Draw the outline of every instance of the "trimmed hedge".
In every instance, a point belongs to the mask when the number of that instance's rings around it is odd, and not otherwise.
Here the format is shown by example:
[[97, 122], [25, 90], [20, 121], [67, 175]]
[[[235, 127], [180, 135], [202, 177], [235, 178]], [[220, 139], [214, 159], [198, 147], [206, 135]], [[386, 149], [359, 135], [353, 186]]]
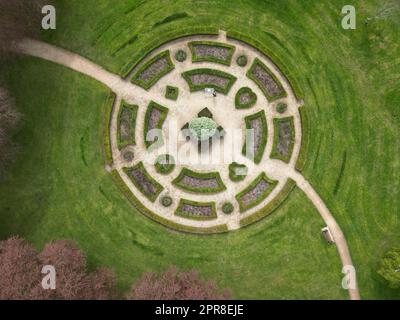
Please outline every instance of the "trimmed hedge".
[[[152, 202], [155, 202], [159, 195], [164, 189], [164, 187], [155, 180], [147, 171], [144, 166], [143, 162], [139, 162], [138, 164], [131, 168], [124, 168], [123, 170], [127, 175], [139, 191], [147, 198]], [[150, 193], [145, 189], [145, 185], [147, 185], [142, 181], [138, 181], [132, 176], [131, 172], [137, 170], [141, 172], [146, 180], [147, 180], [148, 184], [151, 184], [155, 190], [155, 193]]]
[[302, 136], [301, 147], [299, 156], [296, 163], [296, 169], [300, 172], [304, 169], [307, 161], [307, 157], [308, 153], [310, 138], [310, 123], [309, 121], [307, 107], [303, 106], [299, 108], [300, 118], [301, 116]]
[[[158, 156], [155, 162], [155, 168], [157, 172], [161, 174], [166, 175], [170, 174], [175, 168], [175, 160], [172, 155], [167, 154], [162, 155]], [[167, 163], [162, 163], [164, 161]]]
[[[268, 178], [264, 172], [263, 172], [245, 189], [235, 196], [239, 204], [240, 210], [240, 212], [244, 212], [256, 206], [261, 203], [264, 199], [266, 199], [278, 183], [277, 181], [272, 180]], [[264, 190], [262, 194], [258, 198], [254, 200], [249, 204], [247, 204], [243, 203], [242, 198], [247, 194], [256, 188], [262, 180], [263, 180], [269, 184], [268, 190]]]
[[[203, 221], [208, 220], [212, 220], [217, 219], [216, 203], [214, 202], [207, 202], [209, 203], [202, 202], [192, 201], [184, 199], [181, 199], [179, 204], [175, 212], [175, 215], [186, 218], [190, 219]], [[212, 214], [209, 216], [205, 216], [193, 214], [189, 212], [182, 210], [185, 205], [196, 207], [210, 207], [211, 209]]]
[[[189, 86], [191, 92], [194, 92], [203, 90], [206, 88], [214, 88], [216, 91], [226, 95], [228, 94], [231, 88], [237, 79], [235, 76], [229, 74], [219, 70], [213, 69], [202, 68], [200, 69], [196, 69], [188, 71], [182, 73], [182, 77], [185, 79]], [[201, 74], [216, 76], [223, 78], [229, 81], [226, 87], [222, 87], [215, 84], [203, 83], [205, 84], [193, 84], [190, 76]]]
[[247, 217], [240, 220], [240, 226], [243, 227], [251, 224], [258, 221], [271, 214], [284, 203], [290, 194], [295, 188], [296, 184], [292, 179], [288, 179], [288, 181], [282, 189], [275, 198], [270, 201], [265, 207], [258, 211], [252, 214]]
[[[162, 144], [163, 142], [161, 138], [161, 141], [156, 140], [152, 141], [147, 141], [147, 134], [149, 133], [150, 129], [157, 129], [161, 130], [169, 111], [169, 109], [165, 107], [160, 105], [153, 101], [152, 100], [148, 106], [145, 116], [144, 123], [144, 128], [143, 132], [144, 136], [144, 142], [147, 149], [155, 143]], [[160, 110], [161, 114], [161, 115], [159, 120], [155, 128], [149, 128], [149, 124], [152, 113], [154, 109]]]
[[228, 215], [232, 213], [233, 213], [234, 209], [234, 207], [232, 203], [228, 202], [227, 202], [223, 204], [222, 209], [223, 213]]
[[[217, 63], [229, 66], [231, 65], [232, 58], [235, 51], [235, 46], [224, 43], [211, 41], [193, 41], [188, 43], [188, 45], [191, 51], [192, 55], [192, 62], [210, 62]], [[196, 51], [195, 47], [200, 45], [205, 46], [212, 48], [212, 47], [225, 49], [229, 50], [228, 56], [227, 56], [226, 60], [221, 58], [216, 57], [211, 55], [207, 56], [199, 56]]]
[[[142, 65], [132, 78], [132, 83], [133, 83], [147, 90], [148, 90], [160, 79], [167, 74], [172, 71], [175, 67], [171, 59], [169, 50], [166, 50], [157, 55]], [[143, 81], [140, 77], [142, 74], [161, 59], [166, 59], [167, 63], [166, 67], [157, 74], [153, 76], [154, 77], [147, 81]]]
[[236, 61], [237, 65], [241, 67], [245, 67], [247, 65], [248, 61], [248, 59], [246, 55], [242, 55], [238, 57]]
[[[238, 109], [248, 109], [252, 107], [256, 104], [257, 100], [257, 95], [248, 87], [242, 87], [237, 93], [235, 97], [235, 108]], [[250, 101], [247, 103], [243, 104], [240, 100], [242, 95], [245, 95], [243, 94], [248, 94], [250, 97]]]
[[[195, 172], [189, 169], [183, 168], [178, 177], [171, 182], [177, 187], [185, 191], [196, 193], [212, 194], [221, 192], [226, 190], [226, 186], [225, 186], [219, 173], [217, 172], [211, 172], [205, 173]], [[210, 179], [216, 179], [218, 186], [217, 188], [203, 187], [196, 187], [191, 185], [185, 184], [181, 181], [185, 178], [183, 177], [188, 177], [201, 180]]]
[[161, 200], [161, 204], [165, 207], [170, 207], [172, 204], [173, 203], [173, 199], [169, 196], [164, 196]]
[[251, 46], [255, 49], [259, 51], [267, 57], [272, 60], [277, 67], [284, 75], [290, 84], [295, 96], [299, 101], [304, 95], [304, 94], [300, 87], [298, 82], [296, 81], [296, 77], [292, 74], [292, 70], [286, 66], [286, 64], [277, 56], [273, 50], [271, 50], [261, 42], [251, 37], [246, 34], [236, 31], [228, 31], [227, 36], [228, 38], [241, 41]]
[[[271, 154], [271, 158], [281, 160], [287, 163], [290, 162], [290, 161], [293, 151], [295, 140], [295, 132], [294, 121], [293, 117], [287, 117], [285, 118], [274, 118], [274, 141], [272, 150]], [[285, 122], [290, 122], [291, 133], [290, 144], [288, 155], [284, 155], [279, 152], [278, 147], [280, 140], [280, 127], [282, 123], [287, 123]]]
[[[267, 66], [262, 63], [260, 59], [256, 58], [255, 58], [253, 63], [251, 67], [248, 71], [247, 73], [247, 77], [254, 81], [264, 94], [270, 102], [287, 96], [287, 94], [282, 86], [282, 85], [275, 75], [271, 72]], [[254, 72], [257, 67], [261, 68], [266, 73], [267, 73], [276, 84], [279, 89], [280, 89], [281, 93], [273, 95], [275, 94], [270, 93], [268, 88], [255, 76]]]
[[187, 53], [183, 50], [182, 49], [178, 50], [175, 54], [175, 59], [179, 62], [184, 62], [187, 58]]
[[[137, 115], [139, 107], [136, 105], [130, 105], [124, 101], [122, 101], [118, 116], [118, 146], [120, 150], [126, 146], [129, 145], [136, 145], [136, 123]], [[122, 118], [123, 112], [130, 112], [130, 138], [125, 140], [122, 138], [121, 133], [121, 123], [123, 119]]]
[[227, 225], [223, 224], [211, 227], [201, 228], [203, 227], [197, 227], [187, 226], [180, 224], [174, 222], [164, 218], [153, 212], [143, 205], [131, 191], [122, 179], [119, 174], [117, 170], [112, 170], [111, 174], [115, 182], [120, 189], [127, 198], [131, 205], [141, 213], [156, 222], [163, 225], [168, 228], [173, 230], [182, 232], [186, 233], [205, 234], [225, 233], [229, 231]]
[[[232, 182], [239, 182], [244, 180], [245, 179], [247, 175], [248, 169], [246, 166], [246, 165], [234, 162], [229, 165], [229, 176]], [[244, 175], [239, 175], [235, 172], [238, 170], [246, 170], [246, 174]]]
[[276, 107], [277, 112], [281, 114], [285, 113], [286, 112], [288, 107], [287, 104], [283, 103], [278, 103]]
[[165, 98], [175, 101], [178, 99], [179, 92], [179, 88], [177, 87], [172, 86], [168, 86], [166, 87]]
[[112, 165], [113, 161], [111, 142], [110, 133], [111, 123], [114, 106], [116, 99], [116, 94], [112, 92], [110, 92], [104, 104], [103, 109], [105, 113], [104, 121], [103, 126], [103, 152], [105, 159], [105, 163], [108, 165]]
[[[254, 158], [254, 162], [258, 165], [261, 161], [267, 144], [268, 136], [268, 129], [267, 122], [264, 109], [260, 111], [255, 114], [245, 117], [246, 127], [247, 130], [253, 129], [252, 125], [252, 121], [256, 119], [260, 118], [262, 123], [262, 129], [263, 135], [261, 143], [257, 150], [253, 150], [255, 151]], [[246, 156], [247, 142], [248, 141], [246, 141], [243, 147], [242, 152], [243, 155]], [[246, 139], [247, 140], [247, 136]]]

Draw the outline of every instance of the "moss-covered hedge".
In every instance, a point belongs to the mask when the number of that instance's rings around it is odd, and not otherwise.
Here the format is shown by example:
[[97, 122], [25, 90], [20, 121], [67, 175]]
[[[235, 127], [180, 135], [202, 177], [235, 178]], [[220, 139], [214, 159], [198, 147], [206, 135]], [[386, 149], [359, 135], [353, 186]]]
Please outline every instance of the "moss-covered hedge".
[[130, 190], [120, 176], [117, 170], [113, 170], [111, 174], [115, 182], [120, 189], [127, 198], [134, 208], [144, 215], [150, 218], [154, 221], [163, 225], [173, 230], [182, 232], [187, 233], [204, 234], [208, 234], [223, 233], [228, 232], [228, 228], [226, 224], [223, 224], [211, 227], [204, 227], [206, 228], [188, 226], [182, 225], [169, 220], [162, 217], [145, 207]]
[[[271, 154], [271, 158], [281, 160], [287, 163], [289, 163], [292, 155], [295, 142], [295, 132], [294, 121], [293, 117], [287, 117], [285, 118], [275, 118], [274, 121], [274, 141], [272, 150]], [[289, 121], [290, 132], [289, 143], [290, 143], [287, 155], [283, 154], [279, 149], [279, 142], [280, 144], [282, 138], [280, 134], [282, 125], [288, 123]]]
[[[179, 204], [175, 212], [175, 215], [190, 219], [197, 220], [205, 221], [206, 220], [212, 220], [217, 219], [216, 203], [214, 202], [202, 202], [192, 201], [184, 199], [181, 199]], [[208, 216], [192, 213], [183, 209], [186, 207], [200, 208], [205, 207], [210, 209], [212, 214]]]
[[[206, 88], [213, 88], [218, 92], [224, 94], [228, 94], [231, 88], [237, 79], [235, 76], [229, 74], [219, 70], [213, 69], [202, 68], [200, 69], [196, 69], [188, 71], [182, 73], [182, 77], [185, 79], [189, 86], [191, 92], [194, 92], [203, 90]], [[215, 76], [229, 80], [225, 87], [220, 86], [217, 84], [210, 83], [196, 84], [193, 83], [191, 77], [195, 75], [206, 75]]]
[[[235, 51], [235, 46], [224, 43], [217, 42], [211, 41], [193, 41], [188, 44], [192, 54], [192, 62], [210, 62], [217, 63], [230, 66], [232, 61], [232, 57]], [[211, 55], [203, 56], [199, 55], [196, 49], [199, 46], [205, 46], [210, 49], [214, 48], [226, 50], [229, 52], [226, 58], [222, 58]]]
[[[219, 173], [217, 172], [212, 172], [204, 173], [196, 172], [186, 168], [183, 168], [179, 175], [172, 182], [175, 186], [185, 191], [196, 193], [212, 194], [221, 192], [227, 189], [223, 182]], [[216, 179], [215, 180], [219, 186], [214, 188], [210, 187], [198, 187], [183, 183], [183, 179], [186, 177], [197, 179], [202, 180]]]
[[[256, 104], [257, 100], [257, 95], [248, 87], [242, 87], [237, 93], [235, 97], [235, 108], [238, 109], [248, 109], [252, 107]], [[249, 101], [246, 103], [242, 103], [241, 101], [241, 97], [244, 95], [249, 95]]]
[[[171, 59], [169, 50], [166, 50], [157, 55], [142, 65], [139, 69], [134, 75], [132, 79], [133, 83], [147, 90], [148, 90], [160, 79], [167, 74], [172, 71], [175, 67]], [[150, 79], [146, 80], [141, 79], [141, 77], [147, 70], [163, 59], [165, 59], [167, 63], [165, 67], [157, 73], [153, 75]]]
[[[148, 106], [145, 116], [144, 123], [144, 128], [143, 132], [144, 136], [144, 141], [147, 148], [151, 146], [155, 143], [159, 144], [160, 146], [163, 142], [164, 141], [157, 140], [151, 141], [147, 141], [147, 136], [150, 130], [157, 129], [161, 130], [169, 111], [169, 109], [165, 107], [160, 105], [153, 101], [152, 100]], [[152, 114], [152, 113], [154, 109], [157, 109], [161, 114], [158, 122], [157, 123], [155, 128], [150, 128], [149, 125]]]
[[[256, 206], [262, 202], [264, 200], [265, 200], [275, 187], [276, 186], [278, 182], [273, 180], [269, 179], [264, 172], [258, 176], [249, 186], [238, 194], [237, 193], [236, 198], [239, 204], [240, 210], [240, 212], [244, 212]], [[249, 193], [253, 191], [261, 182], [265, 182], [269, 185], [267, 189], [262, 192], [260, 196], [259, 196], [254, 200], [249, 203], [244, 203], [243, 198], [245, 196]]]
[[[145, 168], [143, 163], [139, 162], [138, 164], [131, 168], [124, 168], [123, 170], [127, 175], [138, 190], [152, 202], [155, 202], [159, 195], [165, 188], [160, 184], [149, 174]], [[134, 171], [140, 172], [142, 176], [143, 181], [139, 181], [138, 178], [133, 175]], [[155, 192], [150, 192], [148, 189], [149, 187], [153, 188]]]
[[294, 188], [295, 188], [296, 184], [293, 180], [289, 179], [288, 181], [282, 189], [275, 198], [270, 201], [265, 207], [258, 211], [252, 214], [247, 217], [240, 220], [240, 227], [246, 226], [258, 221], [271, 214], [279, 207], [284, 203]]
[[[137, 115], [139, 107], [136, 105], [130, 105], [124, 101], [122, 101], [118, 116], [118, 146], [120, 150], [128, 145], [136, 145], [136, 123]], [[129, 129], [129, 137], [123, 139], [121, 129], [122, 121], [128, 121]], [[129, 119], [125, 119], [126, 115], [128, 115]]]
[[[261, 111], [260, 111], [255, 114], [245, 117], [246, 127], [247, 131], [253, 129], [252, 122], [253, 121], [259, 118], [261, 120], [262, 126], [262, 130], [263, 134], [262, 139], [259, 146], [253, 146], [258, 148], [253, 148], [254, 154], [249, 155], [254, 157], [253, 158], [253, 159], [256, 164], [260, 163], [264, 154], [265, 149], [267, 144], [268, 136], [268, 129], [267, 122], [264, 110], [263, 110]], [[244, 145], [242, 151], [242, 153], [245, 157], [247, 154], [247, 139], [252, 137], [246, 137], [246, 141]]]
[[110, 92], [110, 93], [104, 104], [103, 109], [105, 113], [103, 127], [103, 152], [105, 159], [106, 164], [108, 165], [112, 165], [113, 161], [110, 133], [111, 123], [113, 110], [116, 98], [116, 94], [112, 92]]

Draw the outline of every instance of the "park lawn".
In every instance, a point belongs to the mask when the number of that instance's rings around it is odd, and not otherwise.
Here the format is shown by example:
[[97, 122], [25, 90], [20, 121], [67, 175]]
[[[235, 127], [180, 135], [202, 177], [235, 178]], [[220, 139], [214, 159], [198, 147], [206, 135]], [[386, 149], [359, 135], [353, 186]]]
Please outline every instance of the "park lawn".
[[[398, 87], [400, 70], [400, 32], [398, 16], [363, 24], [364, 19], [375, 14], [383, 4], [380, 0], [353, 1], [359, 12], [357, 30], [345, 31], [340, 26], [340, 10], [347, 1], [224, 1], [151, 1], [59, 0], [57, 32], [48, 32], [43, 36], [49, 41], [83, 55], [112, 71], [124, 75], [147, 50], [148, 45], [153, 46], [205, 24], [210, 31], [222, 30], [242, 32], [263, 44], [274, 56], [300, 90], [299, 94], [305, 102], [310, 123], [310, 144], [304, 173], [325, 201], [345, 233], [358, 272], [360, 291], [363, 298], [400, 298], [400, 293], [389, 289], [381, 283], [374, 270], [384, 250], [400, 242], [399, 151], [400, 92]], [[145, 270], [162, 270], [172, 263], [184, 268], [196, 267], [202, 274], [216, 279], [221, 286], [231, 287], [237, 298], [347, 298], [340, 288], [340, 266], [335, 248], [326, 246], [318, 234], [323, 224], [315, 210], [298, 190], [291, 195], [287, 203], [270, 218], [240, 231], [220, 236], [200, 237], [173, 233], [143, 217], [132, 209], [104, 170], [102, 152], [102, 119], [101, 108], [108, 94], [107, 90], [95, 82], [45, 62], [31, 59], [22, 59], [7, 69], [19, 107], [26, 115], [26, 124], [17, 138], [24, 147], [20, 160], [0, 189], [0, 235], [22, 234], [40, 246], [49, 240], [65, 237], [75, 239], [88, 254], [92, 265], [109, 265], [115, 267], [121, 278], [121, 285], [124, 289]]]

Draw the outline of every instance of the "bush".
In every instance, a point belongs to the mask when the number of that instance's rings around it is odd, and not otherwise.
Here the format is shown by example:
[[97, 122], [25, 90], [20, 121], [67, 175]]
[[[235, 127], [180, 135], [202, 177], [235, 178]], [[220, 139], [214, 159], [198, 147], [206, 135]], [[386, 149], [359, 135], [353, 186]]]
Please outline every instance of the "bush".
[[[235, 105], [236, 109], [247, 109], [252, 107], [256, 104], [257, 100], [257, 96], [250, 88], [246, 87], [242, 87], [237, 93], [235, 97]], [[245, 99], [246, 97], [245, 101], [242, 101], [244, 97]]]
[[196, 139], [200, 141], [204, 141], [207, 140], [215, 135], [218, 126], [217, 125], [213, 120], [207, 117], [199, 117], [194, 119], [190, 122], [189, 127], [191, 133]]
[[229, 165], [229, 176], [232, 181], [236, 182], [243, 181], [246, 177], [248, 172], [248, 168], [243, 164], [239, 164], [235, 162], [234, 162]]
[[234, 207], [232, 203], [228, 202], [227, 202], [223, 204], [222, 209], [223, 213], [227, 214], [231, 214], [234, 210]]
[[183, 50], [178, 50], [175, 55], [175, 59], [179, 62], [184, 62], [187, 58], [187, 53]]
[[167, 86], [166, 89], [165, 97], [168, 99], [176, 101], [178, 97], [179, 93], [179, 88], [171, 86]]
[[161, 204], [165, 207], [170, 207], [172, 204], [173, 203], [173, 199], [169, 196], [164, 196], [161, 200]]
[[247, 56], [243, 55], [242, 55], [238, 57], [236, 61], [239, 66], [241, 67], [245, 67], [247, 65], [248, 61], [248, 60]]
[[385, 254], [381, 261], [379, 266], [378, 273], [386, 282], [390, 288], [395, 289], [400, 289], [400, 247], [395, 247]]
[[285, 113], [287, 109], [287, 104], [283, 103], [278, 103], [278, 105], [276, 107], [277, 112], [281, 114]]
[[161, 155], [157, 157], [155, 164], [155, 168], [158, 173], [165, 175], [170, 174], [175, 168], [175, 160], [172, 155], [166, 154], [165, 155]]

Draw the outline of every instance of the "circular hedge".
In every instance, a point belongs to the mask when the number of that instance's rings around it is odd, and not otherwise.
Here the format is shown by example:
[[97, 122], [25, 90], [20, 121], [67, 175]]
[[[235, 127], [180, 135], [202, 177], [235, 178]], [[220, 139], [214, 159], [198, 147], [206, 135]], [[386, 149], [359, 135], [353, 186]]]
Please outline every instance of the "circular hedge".
[[235, 107], [238, 109], [247, 109], [252, 107], [256, 104], [257, 100], [257, 96], [250, 88], [246, 87], [242, 87], [237, 93], [235, 99]]
[[175, 59], [179, 62], [184, 62], [187, 58], [187, 53], [183, 50], [178, 50], [175, 55]]
[[247, 56], [243, 55], [242, 55], [238, 57], [236, 61], [239, 66], [241, 67], [245, 67], [247, 65], [248, 61], [248, 60]]
[[172, 205], [173, 201], [173, 199], [169, 196], [164, 196], [163, 198], [162, 196], [161, 203], [164, 207], [170, 207]]
[[286, 112], [287, 108], [287, 104], [283, 103], [279, 103], [276, 107], [277, 112], [282, 114]]
[[227, 214], [231, 214], [234, 210], [234, 207], [232, 203], [228, 202], [227, 202], [223, 204], [222, 209], [223, 213]]
[[169, 174], [174, 170], [175, 166], [175, 161], [173, 157], [171, 155], [165, 154], [166, 155], [161, 155], [157, 157], [155, 164], [156, 171], [161, 174], [165, 175]]
[[198, 140], [202, 141], [207, 140], [215, 135], [218, 126], [215, 121], [210, 118], [206, 117], [199, 117], [194, 119], [190, 122], [189, 127], [191, 134]]

